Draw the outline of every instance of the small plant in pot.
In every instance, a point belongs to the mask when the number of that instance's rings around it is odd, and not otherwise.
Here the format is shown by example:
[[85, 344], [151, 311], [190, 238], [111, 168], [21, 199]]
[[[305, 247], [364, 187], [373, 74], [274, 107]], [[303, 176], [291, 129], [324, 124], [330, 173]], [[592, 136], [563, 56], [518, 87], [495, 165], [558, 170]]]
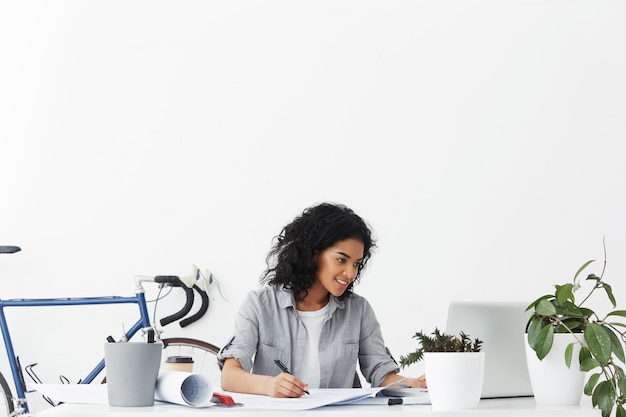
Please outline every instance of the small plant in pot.
[[[569, 333], [573, 340], [567, 345], [564, 355], [565, 364], [571, 368], [573, 358], [574, 346], [579, 345], [578, 366], [582, 372], [593, 372], [588, 379], [583, 391], [587, 395], [591, 396], [593, 406], [600, 408], [603, 417], [609, 417], [615, 406], [617, 417], [626, 417], [626, 375], [622, 367], [625, 361], [624, 344], [626, 340], [626, 324], [622, 321], [626, 316], [626, 310], [614, 310], [617, 306], [612, 288], [603, 278], [606, 267], [606, 249], [605, 259], [601, 275], [589, 274], [581, 284], [579, 276], [594, 260], [587, 261], [577, 271], [572, 282], [561, 285], [555, 285], [555, 293], [542, 296], [529, 305], [527, 309], [533, 311], [527, 326], [527, 338], [529, 346], [533, 349], [540, 360], [544, 359], [552, 347], [555, 333]], [[585, 305], [592, 295], [604, 294], [613, 310], [603, 316]], [[583, 288], [586, 283], [590, 288], [578, 302], [574, 294]]]
[[[430, 334], [419, 331], [412, 337], [418, 340], [420, 346], [413, 352], [405, 356], [400, 356], [400, 364], [403, 368], [424, 359], [428, 390], [433, 410], [438, 411], [476, 408], [480, 400], [484, 370], [484, 354], [481, 350], [482, 341], [478, 339], [471, 340], [470, 336], [462, 332], [457, 336], [447, 334], [436, 328], [434, 332]], [[477, 383], [468, 385], [466, 381], [474, 381]]]
[[461, 331], [459, 336], [449, 335], [436, 328], [430, 336], [422, 331], [417, 332], [413, 337], [418, 340], [420, 347], [406, 356], [401, 355], [400, 360], [400, 364], [402, 368], [418, 362], [423, 359], [425, 352], [480, 352], [483, 343], [480, 339], [471, 340], [470, 336]]

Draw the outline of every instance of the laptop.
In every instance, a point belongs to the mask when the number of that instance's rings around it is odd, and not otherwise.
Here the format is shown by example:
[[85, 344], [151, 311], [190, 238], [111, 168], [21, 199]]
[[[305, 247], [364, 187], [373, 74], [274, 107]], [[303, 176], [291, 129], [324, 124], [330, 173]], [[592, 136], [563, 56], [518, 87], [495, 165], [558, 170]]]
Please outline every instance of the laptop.
[[525, 328], [531, 312], [524, 311], [529, 303], [519, 302], [470, 302], [452, 301], [449, 306], [445, 333], [457, 335], [462, 331], [469, 335], [472, 340], [478, 338], [483, 341], [481, 350], [485, 352], [485, 365], [484, 380], [481, 398], [523, 397], [533, 395], [526, 364], [525, 341]]

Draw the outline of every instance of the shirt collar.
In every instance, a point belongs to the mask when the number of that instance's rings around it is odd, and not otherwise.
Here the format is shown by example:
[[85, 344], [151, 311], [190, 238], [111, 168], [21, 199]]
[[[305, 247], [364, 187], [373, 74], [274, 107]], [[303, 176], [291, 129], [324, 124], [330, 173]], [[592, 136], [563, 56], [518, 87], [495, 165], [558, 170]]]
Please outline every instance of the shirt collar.
[[[278, 303], [281, 308], [286, 308], [291, 307], [295, 309], [295, 300], [292, 292], [288, 290], [282, 288], [276, 287]], [[333, 315], [332, 314], [337, 308], [344, 309], [345, 307], [345, 302], [339, 299], [331, 294], [329, 300], [329, 314]]]

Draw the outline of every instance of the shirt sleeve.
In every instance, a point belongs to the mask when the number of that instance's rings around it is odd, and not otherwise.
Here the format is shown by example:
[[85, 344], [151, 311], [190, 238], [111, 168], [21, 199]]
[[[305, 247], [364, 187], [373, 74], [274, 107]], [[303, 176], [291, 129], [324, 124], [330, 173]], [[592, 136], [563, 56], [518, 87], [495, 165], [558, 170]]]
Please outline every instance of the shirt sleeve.
[[252, 368], [259, 336], [259, 321], [258, 321], [260, 305], [260, 301], [254, 291], [251, 291], [244, 302], [240, 307], [235, 320], [234, 333], [230, 342], [218, 353], [217, 358], [220, 369], [223, 368], [224, 363], [227, 358], [234, 358], [240, 363], [244, 370], [250, 372]]
[[392, 372], [399, 372], [400, 370], [398, 365], [389, 352], [385, 345], [382, 335], [380, 325], [371, 306], [364, 298], [361, 326], [361, 336], [359, 344], [359, 362], [361, 371], [368, 382], [374, 387], [379, 387], [388, 374]]

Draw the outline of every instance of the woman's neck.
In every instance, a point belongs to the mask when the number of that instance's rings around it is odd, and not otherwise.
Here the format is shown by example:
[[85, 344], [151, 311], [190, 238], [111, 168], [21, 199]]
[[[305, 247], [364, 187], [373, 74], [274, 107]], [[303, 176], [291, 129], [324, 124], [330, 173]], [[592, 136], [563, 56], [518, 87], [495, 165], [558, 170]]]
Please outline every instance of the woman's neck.
[[308, 290], [308, 292], [305, 297], [296, 302], [296, 308], [300, 311], [315, 311], [319, 310], [327, 305], [329, 301], [330, 293], [323, 288], [319, 289], [314, 286]]

